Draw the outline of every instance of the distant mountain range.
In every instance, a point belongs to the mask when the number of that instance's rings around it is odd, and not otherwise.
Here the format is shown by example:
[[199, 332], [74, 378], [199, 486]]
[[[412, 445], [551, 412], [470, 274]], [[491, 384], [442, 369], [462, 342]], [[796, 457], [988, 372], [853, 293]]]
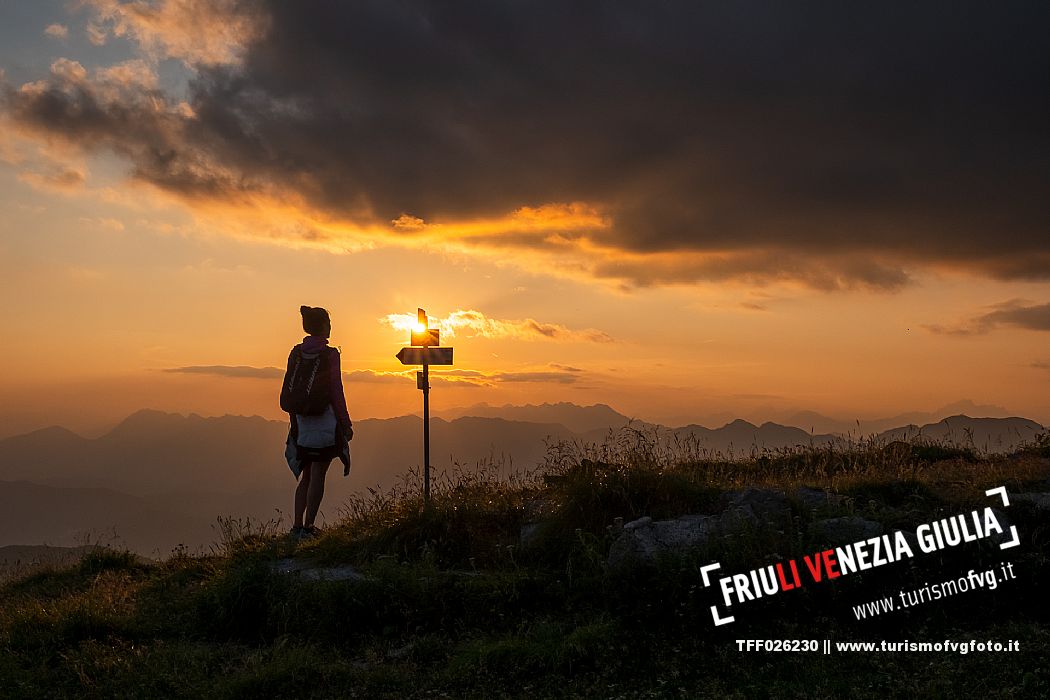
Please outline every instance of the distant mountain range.
[[[207, 418], [194, 414], [187, 416], [144, 410], [131, 415], [110, 432], [96, 439], [84, 438], [62, 428], [50, 428], [0, 440], [0, 480], [24, 480], [51, 486], [108, 488], [140, 496], [177, 493], [192, 495], [201, 492], [236, 494], [249, 490], [269, 492], [294, 488], [293, 478], [282, 456], [289, 424], [255, 417], [228, 416]], [[447, 469], [455, 463], [471, 465], [483, 460], [505, 460], [516, 468], [540, 462], [545, 452], [544, 440], [600, 439], [604, 432], [578, 434], [558, 424], [509, 421], [498, 418], [461, 417], [453, 421], [431, 420], [431, 465]], [[410, 468], [422, 462], [421, 420], [416, 416], [355, 421], [352, 448], [356, 487], [392, 484]]]
[[[794, 426], [814, 435], [838, 435], [856, 439], [878, 434], [905, 426], [919, 426], [932, 425], [953, 416], [978, 416], [992, 418], [1011, 418], [1011, 413], [1001, 406], [980, 404], [964, 399], [943, 406], [933, 411], [914, 411], [887, 417], [846, 420], [831, 417], [812, 411], [775, 411], [769, 408], [758, 411], [774, 416], [755, 425]], [[560, 424], [576, 432], [617, 429], [629, 422], [636, 427], [657, 425], [624, 415], [605, 404], [582, 406], [567, 402], [520, 406], [514, 405], [493, 406], [486, 403], [448, 409], [434, 414], [449, 420], [465, 416], [494, 417], [509, 420]], [[711, 427], [730, 425], [741, 418], [728, 413], [718, 413], [696, 419], [688, 425]]]
[[[899, 427], [870, 436], [879, 442], [886, 443], [898, 440], [913, 441], [917, 440], [949, 443], [969, 447], [986, 452], [1008, 452], [1036, 437], [1046, 429], [1036, 422], [1022, 418], [971, 418], [961, 414], [922, 426], [912, 424]], [[739, 455], [764, 449], [779, 449], [805, 445], [821, 446], [829, 444], [840, 446], [848, 445], [851, 440], [840, 434], [812, 434], [801, 429], [768, 422], [758, 426], [739, 419], [715, 430], [700, 426], [688, 426], [670, 431], [677, 436], [691, 435], [714, 451]]]
[[917, 438], [972, 447], [980, 451], [989, 452], [1010, 452], [1023, 443], [1030, 442], [1047, 428], [1031, 420], [1016, 417], [1004, 418], [972, 418], [962, 415], [947, 417], [937, 423], [920, 426], [913, 424], [885, 431], [879, 434], [880, 439], [887, 441], [900, 440], [911, 441]]
[[795, 426], [815, 432], [840, 434], [861, 437], [882, 433], [903, 426], [921, 426], [935, 424], [947, 418], [957, 416], [976, 416], [992, 418], [1011, 418], [1010, 412], [1000, 406], [976, 404], [972, 401], [964, 399], [941, 407], [934, 411], [915, 411], [882, 418], [872, 418], [847, 421], [829, 417], [812, 411], [798, 411], [779, 416], [775, 420], [782, 424]]
[[[632, 420], [605, 404], [596, 404], [589, 406], [581, 406], [568, 402], [538, 404], [493, 406], [486, 403], [479, 403], [472, 406], [448, 409], [434, 414], [447, 420], [453, 420], [463, 417], [478, 417], [499, 418], [503, 420], [558, 424], [576, 433], [584, 433], [619, 428]], [[650, 425], [639, 421], [634, 421], [634, 425]]]
[[[104, 436], [89, 440], [58, 426], [0, 440], [0, 545], [43, 543], [57, 545], [83, 544], [85, 536], [95, 541], [114, 531], [134, 550], [147, 555], [167, 553], [174, 545], [203, 546], [216, 539], [215, 518], [220, 515], [266, 519], [290, 513], [294, 481], [282, 457], [288, 424], [256, 417], [228, 416], [209, 418], [142, 410], [130, 416]], [[437, 472], [487, 461], [507, 472], [542, 464], [549, 442], [570, 441], [582, 444], [602, 442], [610, 432], [630, 423], [627, 417], [602, 404], [584, 407], [562, 403], [534, 406], [474, 407], [483, 416], [449, 415], [431, 420], [431, 462]], [[415, 416], [355, 421], [352, 477], [344, 480], [336, 465], [329, 478], [324, 511], [330, 521], [338, 518], [339, 508], [352, 494], [373, 486], [390, 487], [421, 464], [421, 420]], [[841, 434], [812, 432], [771, 422], [758, 425], [737, 419], [717, 429], [694, 424], [671, 429], [632, 421], [634, 428], [653, 428], [668, 439], [688, 440], [713, 453], [746, 454], [754, 450], [845, 442]], [[1023, 418], [971, 418], [960, 415], [929, 424], [899, 426], [879, 434], [886, 441], [916, 437], [955, 441], [991, 451], [1008, 450], [1044, 431], [1043, 426]]]

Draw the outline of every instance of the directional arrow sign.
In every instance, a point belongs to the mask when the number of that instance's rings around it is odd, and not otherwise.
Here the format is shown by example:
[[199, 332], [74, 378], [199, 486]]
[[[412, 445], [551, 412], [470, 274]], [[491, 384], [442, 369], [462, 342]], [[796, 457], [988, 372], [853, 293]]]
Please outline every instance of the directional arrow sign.
[[396, 356], [402, 364], [409, 365], [423, 365], [424, 352], [427, 352], [427, 364], [432, 365], [453, 365], [453, 347], [431, 347], [428, 349], [420, 347], [403, 347]]
[[439, 329], [435, 328], [433, 329], [427, 329], [423, 331], [412, 331], [410, 343], [413, 346], [427, 346], [434, 347], [440, 345], [440, 338]]

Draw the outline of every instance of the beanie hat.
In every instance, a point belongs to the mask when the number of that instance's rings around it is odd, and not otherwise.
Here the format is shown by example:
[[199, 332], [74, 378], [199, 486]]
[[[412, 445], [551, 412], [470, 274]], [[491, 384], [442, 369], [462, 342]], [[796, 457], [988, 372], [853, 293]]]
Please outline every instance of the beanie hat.
[[324, 308], [318, 307], [310, 307], [303, 304], [300, 309], [304, 331], [311, 335], [327, 336], [327, 332], [330, 330], [330, 318], [328, 312]]

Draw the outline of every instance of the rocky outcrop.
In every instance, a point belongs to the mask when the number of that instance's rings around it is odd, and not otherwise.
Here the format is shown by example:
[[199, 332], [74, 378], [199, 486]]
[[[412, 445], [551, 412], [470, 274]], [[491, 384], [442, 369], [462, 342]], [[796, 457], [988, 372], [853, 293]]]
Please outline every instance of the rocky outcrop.
[[785, 492], [752, 488], [728, 494], [726, 509], [715, 515], [686, 515], [675, 519], [655, 521], [649, 517], [644, 517], [623, 525], [620, 534], [610, 547], [607, 563], [614, 570], [629, 565], [653, 564], [662, 554], [683, 552], [705, 545], [713, 538], [760, 528], [784, 529], [791, 526], [792, 515], [791, 502]]
[[607, 562], [610, 568], [616, 569], [632, 564], [653, 564], [662, 553], [687, 550], [706, 544], [711, 536], [719, 529], [718, 516], [687, 515], [673, 520], [653, 521], [649, 516], [624, 524], [622, 534], [612, 543]]
[[542, 524], [534, 522], [524, 524], [520, 527], [519, 538], [519, 544], [524, 547], [530, 546], [538, 541], [541, 532]]
[[838, 507], [842, 506], [845, 500], [844, 496], [823, 490], [806, 487], [800, 487], [794, 494], [797, 501], [804, 507], [811, 510], [815, 510], [826, 507]]
[[743, 491], [730, 493], [728, 506], [722, 517], [730, 517], [742, 523], [747, 523], [752, 525], [761, 524], [780, 524], [786, 521], [790, 521], [792, 511], [790, 501], [784, 492], [780, 491], [754, 488], [750, 488]]
[[831, 545], [840, 545], [876, 537], [883, 534], [884, 528], [880, 523], [856, 516], [845, 516], [818, 520], [811, 523], [808, 530], [810, 537], [822, 544]]
[[357, 581], [368, 579], [353, 567], [348, 565], [333, 567], [321, 567], [309, 561], [290, 558], [284, 558], [272, 563], [271, 569], [274, 573], [281, 574], [295, 575], [304, 580], [317, 581], [345, 581], [350, 580]]
[[[723, 511], [716, 514], [691, 514], [668, 520], [655, 520], [646, 516], [623, 525], [609, 526], [613, 534], [619, 533], [610, 548], [607, 563], [610, 568], [615, 569], [631, 565], [647, 565], [655, 563], [661, 555], [679, 553], [706, 545], [715, 538], [763, 529], [775, 532], [788, 532], [795, 528], [793, 507], [808, 512], [839, 508], [845, 504], [846, 497], [825, 490], [803, 487], [789, 493], [779, 490], [752, 488], [726, 494]], [[828, 544], [842, 544], [881, 535], [884, 527], [877, 522], [854, 516], [820, 519], [810, 524], [809, 536]]]
[[1022, 503], [1028, 503], [1034, 505], [1037, 510], [1042, 511], [1050, 510], [1050, 493], [1036, 493], [1011, 493], [1009, 497], [1013, 502]]

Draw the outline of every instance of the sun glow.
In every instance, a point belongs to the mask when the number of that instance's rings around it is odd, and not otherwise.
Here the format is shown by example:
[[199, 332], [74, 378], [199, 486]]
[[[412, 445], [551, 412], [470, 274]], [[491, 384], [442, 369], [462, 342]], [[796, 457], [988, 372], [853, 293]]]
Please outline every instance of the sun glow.
[[420, 323], [416, 314], [388, 314], [383, 320], [392, 328], [396, 330], [420, 333], [428, 330], [428, 324]]

